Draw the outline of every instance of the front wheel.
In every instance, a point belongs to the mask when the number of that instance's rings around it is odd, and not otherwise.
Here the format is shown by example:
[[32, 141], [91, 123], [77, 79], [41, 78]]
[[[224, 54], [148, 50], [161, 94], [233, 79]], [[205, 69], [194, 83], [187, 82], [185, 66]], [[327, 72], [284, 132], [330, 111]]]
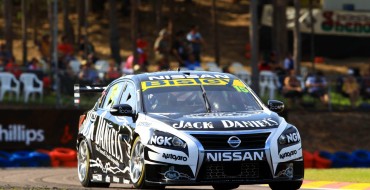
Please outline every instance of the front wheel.
[[284, 182], [274, 182], [269, 184], [269, 187], [273, 190], [283, 190], [281, 189], [288, 190], [295, 190], [300, 189], [301, 186], [303, 182], [301, 181], [286, 181]]
[[88, 143], [87, 143], [86, 139], [85, 139], [80, 142], [78, 152], [78, 177], [81, 184], [85, 187], [109, 187], [110, 185], [110, 183], [103, 183], [91, 182], [91, 176], [92, 176], [90, 168], [90, 151], [88, 147]]

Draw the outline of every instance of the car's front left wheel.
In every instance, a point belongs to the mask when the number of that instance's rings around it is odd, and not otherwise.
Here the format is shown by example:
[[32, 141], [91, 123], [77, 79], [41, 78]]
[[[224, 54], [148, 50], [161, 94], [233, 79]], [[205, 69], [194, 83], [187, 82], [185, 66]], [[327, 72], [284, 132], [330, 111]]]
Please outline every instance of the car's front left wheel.
[[78, 177], [81, 184], [85, 187], [109, 187], [110, 185], [110, 183], [105, 183], [91, 182], [91, 178], [92, 174], [90, 168], [90, 155], [91, 155], [86, 139], [84, 139], [80, 142], [78, 150]]
[[133, 184], [135, 188], [142, 189], [163, 189], [166, 187], [164, 186], [151, 186], [145, 183], [145, 173], [146, 175], [144, 160], [144, 146], [141, 141], [140, 137], [138, 135], [134, 141], [131, 152], [130, 159], [130, 171], [131, 181]]

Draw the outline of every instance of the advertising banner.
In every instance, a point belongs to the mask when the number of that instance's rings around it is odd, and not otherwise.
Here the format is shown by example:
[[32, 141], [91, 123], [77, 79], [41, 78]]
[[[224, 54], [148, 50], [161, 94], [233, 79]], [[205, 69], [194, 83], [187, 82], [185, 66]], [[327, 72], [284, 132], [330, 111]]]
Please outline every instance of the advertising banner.
[[76, 144], [76, 138], [78, 130], [78, 123], [79, 117], [83, 112], [80, 110], [52, 109], [24, 109], [4, 110], [0, 109], [0, 150], [24, 150], [47, 149], [51, 149], [57, 147], [64, 147], [75, 148]]
[[[313, 16], [314, 30], [315, 34], [328, 35], [346, 36], [361, 37], [370, 37], [370, 12], [364, 12], [342, 11], [326, 11], [321, 9], [315, 8], [313, 11]], [[309, 9], [303, 7], [300, 11], [300, 15], [299, 19], [301, 32], [306, 33], [311, 33], [311, 20], [309, 14]], [[262, 19], [262, 24], [268, 26], [272, 27], [273, 9], [272, 5], [266, 5], [263, 10]], [[294, 23], [294, 18], [295, 12], [294, 7], [287, 7], [287, 28], [293, 31]]]

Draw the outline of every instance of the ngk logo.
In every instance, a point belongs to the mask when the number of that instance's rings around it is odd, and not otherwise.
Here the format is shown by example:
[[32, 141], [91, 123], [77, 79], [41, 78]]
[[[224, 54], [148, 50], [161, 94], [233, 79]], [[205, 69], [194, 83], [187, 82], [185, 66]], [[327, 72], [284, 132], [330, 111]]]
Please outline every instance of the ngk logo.
[[10, 124], [7, 129], [5, 128], [0, 124], [0, 142], [23, 142], [28, 146], [32, 142], [40, 142], [44, 141], [45, 137], [44, 136], [44, 131], [41, 129], [27, 129], [24, 125], [14, 124]]
[[288, 142], [289, 143], [293, 143], [301, 141], [300, 140], [300, 138], [298, 134], [296, 133], [291, 133], [286, 135]]
[[171, 142], [170, 142], [172, 139], [172, 137], [162, 136], [158, 136], [154, 135], [154, 137], [153, 135], [150, 141], [150, 143], [154, 145], [167, 146], [172, 146]]

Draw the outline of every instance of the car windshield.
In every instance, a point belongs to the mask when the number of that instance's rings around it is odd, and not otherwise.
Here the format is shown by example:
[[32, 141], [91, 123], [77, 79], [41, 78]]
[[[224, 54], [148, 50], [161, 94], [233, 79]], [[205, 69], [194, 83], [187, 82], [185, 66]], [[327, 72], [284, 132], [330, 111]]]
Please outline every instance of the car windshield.
[[[145, 111], [149, 113], [178, 113], [182, 114], [189, 113], [224, 112], [239, 112], [261, 110], [261, 107], [249, 90], [239, 79], [222, 79], [203, 80], [197, 79], [196, 82], [183, 82], [186, 80], [195, 80], [193, 79], [182, 79], [180, 83], [178, 78], [174, 80], [146, 81], [141, 82], [142, 88], [143, 102]], [[219, 80], [222, 82], [217, 82]]]

